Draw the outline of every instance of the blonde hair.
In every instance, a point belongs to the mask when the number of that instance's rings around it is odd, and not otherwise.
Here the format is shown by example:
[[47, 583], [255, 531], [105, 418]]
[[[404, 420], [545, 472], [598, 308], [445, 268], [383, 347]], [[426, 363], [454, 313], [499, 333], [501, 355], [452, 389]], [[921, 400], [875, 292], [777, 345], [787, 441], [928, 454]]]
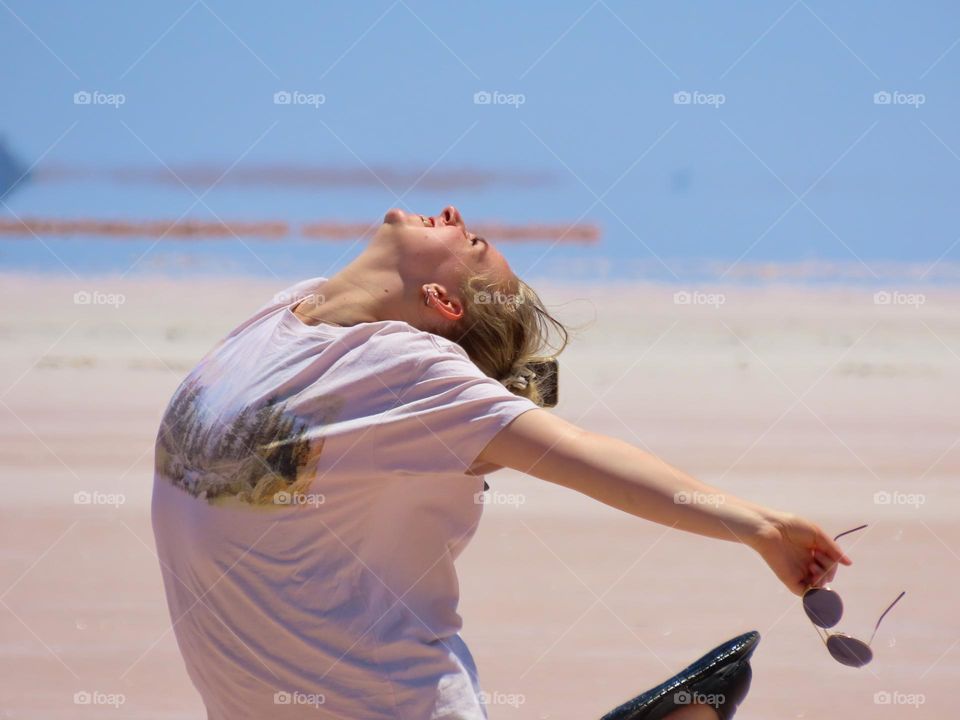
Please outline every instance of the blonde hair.
[[[515, 275], [499, 282], [487, 274], [476, 274], [466, 279], [461, 289], [464, 307], [464, 315], [448, 334], [448, 339], [458, 343], [484, 374], [499, 381], [515, 394], [539, 403], [541, 399], [538, 380], [529, 365], [531, 360], [551, 354], [556, 355], [563, 351], [569, 341], [569, 330], [547, 310], [543, 302], [532, 288]], [[551, 329], [561, 340], [558, 345], [550, 345]]]

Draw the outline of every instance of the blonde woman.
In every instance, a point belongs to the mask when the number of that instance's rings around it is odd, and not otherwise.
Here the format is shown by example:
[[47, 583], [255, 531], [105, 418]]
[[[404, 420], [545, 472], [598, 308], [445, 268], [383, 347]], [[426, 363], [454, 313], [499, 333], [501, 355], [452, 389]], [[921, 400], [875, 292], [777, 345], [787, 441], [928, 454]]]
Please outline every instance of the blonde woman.
[[[462, 639], [454, 561], [474, 533], [481, 514], [485, 474], [506, 466], [567, 487], [641, 518], [718, 539], [742, 543], [756, 551], [793, 593], [831, 578], [837, 562], [850, 563], [831, 539], [809, 521], [725, 494], [722, 504], [675, 503], [676, 493], [721, 493], [635, 447], [577, 426], [543, 409], [530, 359], [544, 352], [549, 331], [567, 342], [567, 333], [492, 244], [472, 233], [452, 205], [433, 218], [393, 209], [360, 255], [334, 276], [299, 282], [239, 325], [204, 358], [173, 394], [157, 436], [152, 520], [170, 614], [181, 654], [212, 720], [247, 718], [485, 719], [476, 666]], [[675, 706], [662, 698], [628, 717], [729, 718], [750, 682], [741, 642], [739, 671], [728, 665], [707, 677], [726, 703]]]

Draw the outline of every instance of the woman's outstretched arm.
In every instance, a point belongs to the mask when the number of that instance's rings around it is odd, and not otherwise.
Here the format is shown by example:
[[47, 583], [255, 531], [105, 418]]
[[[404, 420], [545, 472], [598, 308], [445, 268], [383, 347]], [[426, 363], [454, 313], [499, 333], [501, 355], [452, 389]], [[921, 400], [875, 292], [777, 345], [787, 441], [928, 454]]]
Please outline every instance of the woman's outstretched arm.
[[743, 543], [758, 552], [784, 584], [795, 594], [801, 594], [808, 586], [829, 582], [833, 577], [838, 563], [852, 564], [837, 544], [815, 524], [802, 518], [753, 503], [701, 482], [655, 456], [619, 439], [589, 431], [541, 409], [535, 409], [520, 415], [496, 435], [479, 456], [478, 461], [511, 468], [575, 490], [628, 513], [665, 525], [709, 537]]

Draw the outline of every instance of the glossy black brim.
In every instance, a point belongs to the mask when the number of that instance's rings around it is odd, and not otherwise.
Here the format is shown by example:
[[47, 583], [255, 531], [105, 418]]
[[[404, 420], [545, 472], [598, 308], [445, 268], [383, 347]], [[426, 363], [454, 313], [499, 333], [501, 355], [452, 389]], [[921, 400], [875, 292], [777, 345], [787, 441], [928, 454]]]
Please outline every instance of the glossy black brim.
[[737, 663], [747, 663], [761, 638], [757, 631], [750, 631], [725, 642], [704, 655], [683, 670], [659, 685], [622, 704], [603, 716], [600, 720], [652, 720], [663, 717], [669, 712], [678, 708], [676, 700], [686, 690], [714, 674], [718, 669]]

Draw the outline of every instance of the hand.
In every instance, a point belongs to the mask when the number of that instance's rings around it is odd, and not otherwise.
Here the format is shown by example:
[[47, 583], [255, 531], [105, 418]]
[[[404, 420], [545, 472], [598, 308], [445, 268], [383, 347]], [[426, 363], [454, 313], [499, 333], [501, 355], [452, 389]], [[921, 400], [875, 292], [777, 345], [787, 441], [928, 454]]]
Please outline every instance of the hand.
[[801, 596], [808, 588], [829, 583], [834, 577], [839, 564], [850, 566], [853, 562], [846, 556], [834, 540], [815, 524], [803, 518], [786, 513], [775, 513], [763, 523], [751, 545], [790, 591]]

